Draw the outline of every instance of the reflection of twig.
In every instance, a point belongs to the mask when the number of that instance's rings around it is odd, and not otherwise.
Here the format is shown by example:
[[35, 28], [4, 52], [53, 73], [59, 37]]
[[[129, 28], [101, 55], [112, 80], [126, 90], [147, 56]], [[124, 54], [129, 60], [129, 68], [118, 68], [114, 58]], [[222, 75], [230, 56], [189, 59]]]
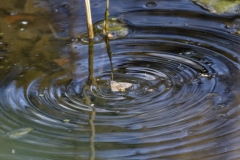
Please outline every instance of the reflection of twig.
[[91, 86], [93, 86], [97, 87], [97, 84], [96, 79], [94, 75], [94, 50], [93, 39], [90, 38], [89, 41], [89, 56], [88, 60], [89, 62], [88, 66], [89, 70], [89, 74], [87, 83], [83, 88], [82, 92], [85, 99], [85, 103], [90, 107], [92, 108], [92, 112], [90, 117], [89, 118], [89, 124], [91, 129], [91, 133], [89, 141], [90, 145], [90, 155], [89, 160], [94, 160], [95, 158], [95, 148], [94, 143], [95, 131], [94, 120], [96, 112], [96, 110], [94, 106], [95, 105], [91, 103], [91, 99], [88, 96], [86, 92], [91, 92]]
[[83, 87], [82, 92], [85, 99], [85, 104], [89, 106], [91, 106], [91, 101], [87, 94], [85, 93], [88, 91], [90, 91], [90, 87], [87, 85]]
[[89, 122], [91, 130], [91, 135], [89, 140], [90, 144], [90, 158], [88, 159], [93, 160], [95, 159], [95, 147], [94, 143], [95, 133], [94, 118], [95, 118], [96, 111], [94, 108], [93, 110], [90, 117]]
[[94, 38], [93, 28], [92, 21], [91, 13], [90, 0], [85, 0], [86, 15], [87, 19], [88, 33], [89, 38], [92, 39]]

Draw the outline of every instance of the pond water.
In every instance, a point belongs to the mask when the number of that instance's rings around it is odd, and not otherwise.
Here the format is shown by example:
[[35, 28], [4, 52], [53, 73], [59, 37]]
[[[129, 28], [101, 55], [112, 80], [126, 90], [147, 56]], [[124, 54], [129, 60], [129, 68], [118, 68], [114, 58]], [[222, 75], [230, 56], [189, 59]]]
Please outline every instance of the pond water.
[[[222, 14], [212, 13], [193, 2], [188, 0], [158, 0], [154, 1], [142, 0], [111, 0], [109, 11], [110, 15], [109, 30], [112, 36], [106, 40], [102, 32], [106, 0], [91, 0], [93, 21], [95, 30], [94, 44], [88, 44], [84, 0], [2, 0], [0, 7], [0, 141], [0, 159], [9, 160], [82, 160], [86, 159], [107, 160], [144, 160], [148, 159], [167, 160], [231, 160], [240, 158], [240, 81], [240, 15], [233, 12]], [[110, 79], [117, 83], [131, 84], [123, 91], [112, 91]], [[112, 59], [112, 68], [108, 56]], [[110, 70], [113, 69], [113, 78]]]

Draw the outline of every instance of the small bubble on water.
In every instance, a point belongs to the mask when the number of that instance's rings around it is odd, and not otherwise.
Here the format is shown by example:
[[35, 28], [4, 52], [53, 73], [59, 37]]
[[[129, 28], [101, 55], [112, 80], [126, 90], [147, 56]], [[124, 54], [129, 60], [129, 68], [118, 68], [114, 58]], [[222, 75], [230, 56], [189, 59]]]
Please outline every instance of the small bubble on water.
[[15, 150], [13, 148], [12, 153], [13, 154], [15, 154]]
[[76, 38], [71, 38], [70, 40], [71, 42], [75, 42], [76, 40]]
[[26, 25], [30, 22], [27, 21], [22, 21], [21, 24]]
[[146, 3], [145, 2], [145, 6], [149, 8], [153, 8], [157, 6], [156, 2], [152, 1], [150, 1]]

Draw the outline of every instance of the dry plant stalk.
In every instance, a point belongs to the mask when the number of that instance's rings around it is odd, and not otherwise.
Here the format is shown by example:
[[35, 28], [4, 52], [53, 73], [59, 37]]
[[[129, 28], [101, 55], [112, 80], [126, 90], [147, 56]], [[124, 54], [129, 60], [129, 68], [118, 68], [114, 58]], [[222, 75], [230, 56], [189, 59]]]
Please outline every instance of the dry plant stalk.
[[88, 32], [89, 38], [92, 39], [94, 38], [93, 26], [92, 21], [91, 11], [90, 0], [85, 0], [86, 15], [87, 20]]

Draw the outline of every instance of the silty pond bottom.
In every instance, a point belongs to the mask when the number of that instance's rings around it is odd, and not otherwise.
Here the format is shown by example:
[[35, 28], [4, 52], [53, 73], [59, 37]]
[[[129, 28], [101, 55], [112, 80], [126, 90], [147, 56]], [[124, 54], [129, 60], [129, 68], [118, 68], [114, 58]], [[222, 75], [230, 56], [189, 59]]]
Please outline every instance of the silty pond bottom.
[[[106, 45], [102, 31], [106, 1], [99, 0], [91, 0], [93, 19], [95, 31], [94, 46], [94, 56], [89, 60], [89, 52], [84, 5], [82, 0], [64, 1], [50, 0], [13, 2], [14, 6], [6, 0], [6, 5], [1, 8], [0, 29], [1, 34], [0, 45], [0, 144], [0, 159], [9, 160], [33, 159], [38, 160], [68, 159], [131, 160], [159, 159], [164, 160], [217, 160], [239, 159], [240, 155], [240, 98], [240, 61], [240, 40], [239, 33], [240, 16], [234, 13], [218, 14], [210, 12], [188, 0], [177, 0], [173, 1], [117, 0], [110, 2], [110, 32], [113, 36]], [[124, 82], [132, 85], [123, 92], [113, 92], [110, 85], [111, 73], [111, 67], [107, 51], [112, 52], [113, 73], [115, 82]], [[92, 71], [88, 67], [88, 62], [92, 63]], [[88, 80], [95, 80], [90, 85]]]

